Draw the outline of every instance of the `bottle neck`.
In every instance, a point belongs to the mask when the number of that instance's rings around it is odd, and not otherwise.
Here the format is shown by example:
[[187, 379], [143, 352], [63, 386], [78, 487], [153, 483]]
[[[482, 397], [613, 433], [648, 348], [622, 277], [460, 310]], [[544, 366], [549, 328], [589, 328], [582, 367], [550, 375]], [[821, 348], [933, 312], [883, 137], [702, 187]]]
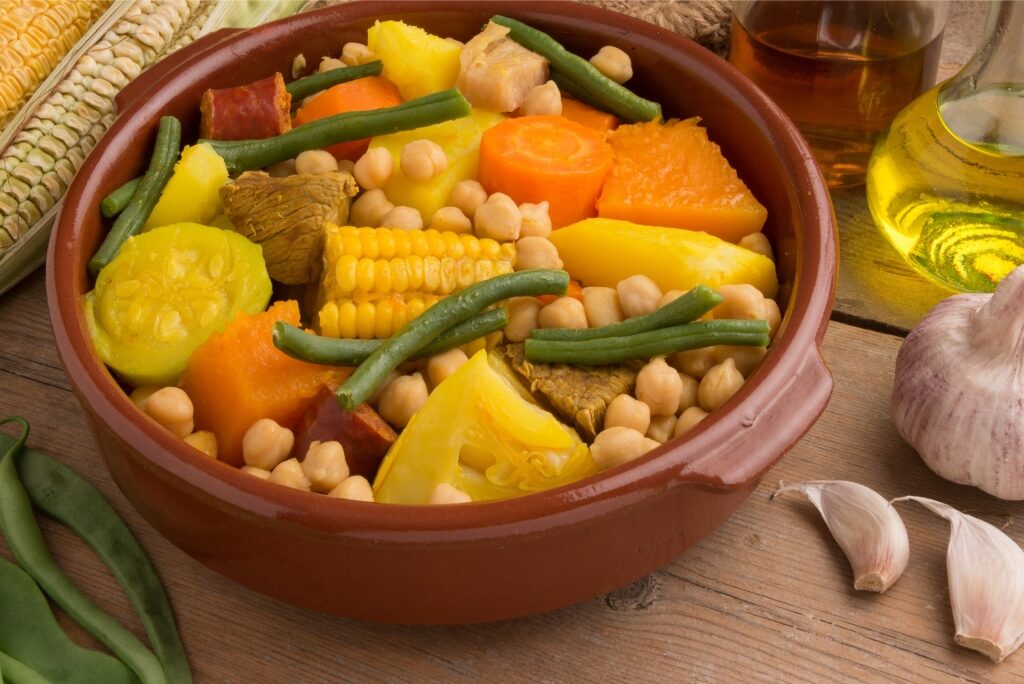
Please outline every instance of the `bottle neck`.
[[971, 59], [944, 89], [942, 100], [956, 99], [983, 90], [994, 87], [1024, 86], [1024, 51], [1021, 47], [1021, 42], [1024, 38], [1024, 3], [1016, 0], [999, 0], [991, 3], [979, 48]]

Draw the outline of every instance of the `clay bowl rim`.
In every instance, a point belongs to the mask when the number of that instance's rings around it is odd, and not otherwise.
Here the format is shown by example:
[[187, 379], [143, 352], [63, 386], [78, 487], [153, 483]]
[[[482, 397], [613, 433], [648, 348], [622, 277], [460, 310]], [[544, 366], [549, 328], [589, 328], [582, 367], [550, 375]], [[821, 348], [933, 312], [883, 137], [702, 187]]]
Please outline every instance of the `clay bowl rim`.
[[[101, 159], [118, 155], [110, 149], [149, 101], [141, 97], [124, 110], [88, 158], [69, 189], [49, 245], [46, 276], [48, 304], [59, 355], [81, 403], [94, 416], [95, 428], [109, 431], [130, 451], [164, 474], [247, 515], [277, 523], [283, 520], [320, 532], [456, 532], [572, 516], [595, 505], [604, 510], [630, 505], [645, 493], [688, 483], [729, 489], [740, 488], [758, 479], [801, 437], [820, 414], [831, 391], [832, 379], [820, 356], [819, 345], [827, 324], [836, 282], [836, 228], [828, 191], [806, 142], [781, 110], [732, 66], [690, 40], [640, 20], [600, 8], [559, 1], [540, 2], [500, 2], [501, 11], [512, 16], [527, 13], [556, 23], [580, 16], [599, 30], [651, 41], [711, 86], [731, 91], [730, 102], [763, 122], [800, 198], [794, 287], [774, 346], [755, 375], [726, 405], [691, 431], [683, 442], [675, 438], [636, 461], [559, 488], [520, 497], [466, 506], [377, 505], [316, 496], [267, 483], [207, 457], [171, 436], [140, 413], [91, 349], [80, 303], [88, 282], [84, 274], [85, 257], [77, 247], [81, 212], [89, 210], [82, 196], [102, 197], [95, 171]], [[742, 430], [750, 416], [762, 415], [794, 388], [821, 393], [825, 397], [787, 426], [781, 443], [743, 461], [737, 453], [756, 448], [757, 430]], [[258, 39], [265, 30], [299, 29], [320, 14], [336, 12], [351, 19], [365, 17], [378, 2], [353, 2], [287, 18], [269, 25], [231, 35], [189, 60], [202, 63], [212, 55]], [[388, 4], [388, 15], [415, 15], [417, 10], [474, 11], [498, 6], [487, 2], [458, 1], [434, 3], [396, 2]], [[178, 67], [161, 75], [158, 84], [175, 76]]]

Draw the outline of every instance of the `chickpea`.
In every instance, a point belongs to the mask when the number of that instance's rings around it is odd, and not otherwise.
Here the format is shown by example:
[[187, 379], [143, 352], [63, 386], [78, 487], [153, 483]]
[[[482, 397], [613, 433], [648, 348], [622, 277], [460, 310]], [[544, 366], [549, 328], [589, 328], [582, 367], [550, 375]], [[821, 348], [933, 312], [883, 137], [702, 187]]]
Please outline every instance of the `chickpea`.
[[603, 429], [596, 437], [591, 447], [591, 455], [597, 466], [603, 470], [631, 461], [646, 453], [647, 447], [644, 434], [631, 428], [619, 426]]
[[752, 251], [774, 260], [772, 247], [767, 237], [761, 232], [757, 232], [746, 235], [739, 241], [738, 245]]
[[663, 445], [663, 443], [645, 436], [643, 443], [643, 453], [646, 453]]
[[323, 493], [329, 492], [349, 476], [349, 470], [343, 446], [338, 441], [330, 441], [324, 442], [314, 441], [310, 446], [302, 463], [303, 473], [310, 483], [312, 491]]
[[697, 349], [674, 353], [669, 358], [673, 366], [683, 373], [697, 379], [701, 379], [717, 362], [714, 357], [714, 350], [710, 347]]
[[443, 150], [437, 143], [426, 139], [419, 139], [404, 145], [400, 154], [400, 167], [403, 174], [410, 180], [416, 182], [425, 182], [444, 172], [447, 168], [447, 159]]
[[397, 428], [404, 428], [416, 412], [426, 403], [429, 393], [426, 383], [421, 373], [415, 373], [408, 376], [400, 376], [390, 383], [381, 396], [379, 403], [378, 411], [383, 418]]
[[542, 268], [559, 269], [563, 267], [563, 262], [559, 257], [557, 249], [549, 239], [541, 237], [522, 237], [516, 243], [516, 270], [523, 270], [533, 268]]
[[268, 470], [251, 466], [243, 466], [240, 470], [248, 474], [267, 481], [272, 473]]
[[183, 439], [184, 442], [215, 460], [218, 456], [218, 445], [216, 437], [212, 432], [203, 430], [194, 432]]
[[325, 56], [321, 58], [318, 68], [318, 73], [323, 73], [332, 70], [345, 67], [346, 65], [341, 60]]
[[297, 174], [321, 174], [338, 171], [338, 163], [333, 155], [325, 150], [307, 150], [299, 153], [295, 160], [295, 169]]
[[682, 411], [698, 404], [698, 390], [699, 384], [698, 380], [684, 373], [680, 373], [680, 379], [682, 383], [683, 389], [681, 394], [679, 410]]
[[644, 403], [627, 394], [618, 394], [609, 404], [605, 413], [603, 427], [606, 429], [617, 426], [630, 428], [641, 433], [646, 433], [651, 423], [650, 408]]
[[699, 405], [704, 410], [710, 412], [719, 408], [743, 385], [744, 378], [737, 368], [733, 359], [729, 358], [723, 362], [713, 367], [704, 377], [701, 381], [698, 390]]
[[427, 503], [433, 505], [444, 504], [455, 504], [472, 503], [471, 497], [461, 490], [447, 483], [440, 483], [435, 486], [431, 492]]
[[394, 169], [394, 164], [391, 154], [386, 148], [376, 147], [368, 150], [354, 163], [353, 174], [356, 180], [363, 188], [368, 189], [382, 188], [391, 177]]
[[268, 167], [267, 168], [267, 173], [272, 177], [282, 178], [297, 174], [296, 173], [296, 161], [293, 159], [289, 159], [274, 164]]
[[760, 319], [765, 319], [765, 298], [757, 288], [748, 284], [737, 284], [733, 285], [722, 285], [717, 292], [723, 297], [723, 301], [712, 310], [713, 317], [718, 320], [725, 319], [741, 319], [745, 320]]
[[659, 309], [674, 301], [686, 293], [681, 290], [670, 290], [663, 295], [659, 301], [657, 307]]
[[337, 160], [339, 172], [345, 173], [354, 177], [354, 161], [347, 159], [340, 159], [342, 160]]
[[306, 491], [310, 491], [311, 483], [304, 473], [302, 465], [296, 458], [290, 458], [280, 463], [273, 468], [268, 479], [271, 482], [295, 489]]
[[616, 287], [621, 308], [627, 319], [653, 312], [657, 309], [662, 296], [660, 289], [650, 278], [644, 275], [634, 275], [619, 282]]
[[545, 200], [539, 203], [524, 203], [519, 205], [521, 217], [521, 226], [520, 237], [549, 237], [552, 231], [552, 225], [549, 213], [549, 202]]
[[407, 230], [422, 230], [423, 226], [423, 221], [421, 215], [417, 209], [406, 206], [397, 206], [383, 216], [380, 221], [380, 227], [396, 228]]
[[455, 372], [460, 367], [468, 361], [468, 357], [462, 349], [455, 348], [446, 352], [430, 357], [427, 362], [426, 372], [432, 386], [436, 387]]
[[767, 353], [767, 347], [736, 346], [720, 345], [713, 348], [716, 362], [721, 363], [730, 358], [734, 361], [736, 367], [744, 378], [748, 377], [756, 368]]
[[372, 503], [374, 500], [372, 487], [365, 477], [357, 475], [349, 477], [342, 482], [328, 493], [328, 496], [342, 499]]
[[769, 334], [770, 340], [774, 338], [781, 324], [782, 315], [778, 303], [772, 299], [765, 298], [764, 302], [765, 308], [765, 317], [769, 324]]
[[603, 287], [584, 287], [582, 291], [583, 303], [589, 327], [600, 327], [622, 321], [624, 318], [617, 291], [613, 288]]
[[693, 406], [686, 409], [679, 417], [674, 428], [673, 436], [677, 437], [692, 429], [701, 421], [709, 415], [706, 411], [697, 406]]
[[667, 364], [664, 357], [655, 357], [639, 371], [636, 381], [636, 395], [639, 400], [645, 403], [650, 407], [652, 416], [662, 416], [675, 415], [678, 409], [683, 389], [683, 384], [678, 372]]
[[528, 337], [531, 331], [539, 326], [539, 313], [543, 305], [535, 297], [513, 297], [508, 300], [507, 306], [509, 321], [508, 325], [504, 328], [504, 335], [510, 342], [522, 342]]
[[518, 239], [521, 230], [522, 218], [517, 205], [508, 195], [501, 193], [493, 193], [483, 204], [478, 207], [474, 216], [474, 226], [475, 232], [478, 237], [494, 239], [500, 241], [513, 241]]
[[365, 44], [357, 42], [348, 42], [343, 45], [341, 56], [341, 61], [348, 66], [357, 66], [371, 62], [378, 59], [377, 55], [368, 48]]
[[294, 444], [294, 436], [291, 430], [283, 427], [272, 419], [266, 418], [257, 421], [247, 430], [242, 440], [243, 459], [247, 465], [272, 470], [279, 464], [288, 458]]
[[178, 387], [165, 387], [152, 393], [143, 404], [143, 410], [162, 427], [181, 439], [192, 433], [194, 426], [193, 420], [194, 414], [193, 404], [187, 394]]
[[487, 199], [487, 194], [482, 185], [477, 180], [464, 180], [456, 183], [453, 187], [449, 197], [449, 204], [458, 208], [462, 211], [464, 215], [471, 219], [475, 218], [475, 212]]
[[360, 227], [379, 227], [383, 217], [393, 210], [394, 206], [386, 197], [382, 189], [372, 189], [363, 193], [352, 203], [349, 220], [351, 224]]
[[670, 415], [656, 416], [652, 417], [650, 425], [645, 434], [646, 437], [655, 441], [659, 444], [663, 443], [671, 439], [676, 420], [676, 415]]
[[146, 400], [161, 388], [158, 386], [141, 386], [136, 388], [130, 393], [129, 397], [139, 410], [144, 411], [144, 404]]
[[580, 329], [587, 328], [587, 320], [583, 305], [580, 301], [570, 297], [560, 297], [554, 301], [542, 307], [538, 315], [539, 328], [569, 328]]
[[439, 208], [433, 215], [430, 222], [430, 227], [440, 231], [446, 231], [458, 233], [472, 233], [472, 222], [458, 207], [452, 206], [447, 206]]
[[605, 45], [588, 61], [604, 75], [617, 83], [623, 83], [631, 78], [633, 74], [632, 64], [629, 55], [617, 47]]
[[560, 90], [554, 81], [550, 80], [543, 84], [535, 86], [528, 91], [520, 108], [521, 113], [526, 116], [549, 115], [560, 115], [562, 111], [562, 100]]

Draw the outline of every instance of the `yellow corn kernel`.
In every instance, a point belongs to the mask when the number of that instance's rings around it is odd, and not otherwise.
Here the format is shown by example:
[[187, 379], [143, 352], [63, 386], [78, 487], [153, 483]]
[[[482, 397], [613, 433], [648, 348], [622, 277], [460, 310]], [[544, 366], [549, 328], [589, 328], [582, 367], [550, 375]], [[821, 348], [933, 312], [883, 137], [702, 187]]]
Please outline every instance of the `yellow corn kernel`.
[[322, 335], [329, 337], [339, 337], [339, 313], [337, 304], [334, 302], [327, 302], [320, 310], [318, 316], [318, 325]]
[[384, 299], [377, 302], [376, 309], [376, 314], [374, 320], [374, 338], [385, 338], [390, 336], [394, 328], [394, 316], [396, 308], [401, 305], [392, 299]]
[[[356, 338], [356, 330], [357, 308], [355, 303], [351, 300], [345, 300], [338, 305], [339, 317], [339, 337], [344, 338]], [[322, 330], [320, 334], [325, 334]]]
[[372, 339], [374, 332], [374, 321], [376, 308], [373, 302], [364, 300], [356, 303], [356, 337], [363, 339]]

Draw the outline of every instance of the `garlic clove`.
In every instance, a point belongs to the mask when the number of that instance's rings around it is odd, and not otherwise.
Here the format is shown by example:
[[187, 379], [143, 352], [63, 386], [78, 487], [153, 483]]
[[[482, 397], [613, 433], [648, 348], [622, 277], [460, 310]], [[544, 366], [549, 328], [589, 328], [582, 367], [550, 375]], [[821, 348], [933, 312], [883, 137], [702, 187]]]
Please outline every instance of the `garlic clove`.
[[960, 512], [944, 503], [921, 497], [905, 496], [892, 501], [913, 500], [950, 522], [951, 530], [947, 551], [947, 569], [950, 599], [956, 630], [955, 639], [960, 645], [983, 653], [996, 662], [1000, 662], [1020, 647], [1024, 639], [1024, 551], [1007, 535], [987, 522]]
[[906, 529], [898, 514], [889, 502], [873, 490], [857, 482], [838, 481], [811, 481], [778, 487], [772, 498], [789, 491], [795, 491], [804, 494], [820, 512], [830, 531], [849, 561], [854, 572], [854, 589], [883, 593], [898, 579], [906, 567], [909, 556], [909, 541]]

